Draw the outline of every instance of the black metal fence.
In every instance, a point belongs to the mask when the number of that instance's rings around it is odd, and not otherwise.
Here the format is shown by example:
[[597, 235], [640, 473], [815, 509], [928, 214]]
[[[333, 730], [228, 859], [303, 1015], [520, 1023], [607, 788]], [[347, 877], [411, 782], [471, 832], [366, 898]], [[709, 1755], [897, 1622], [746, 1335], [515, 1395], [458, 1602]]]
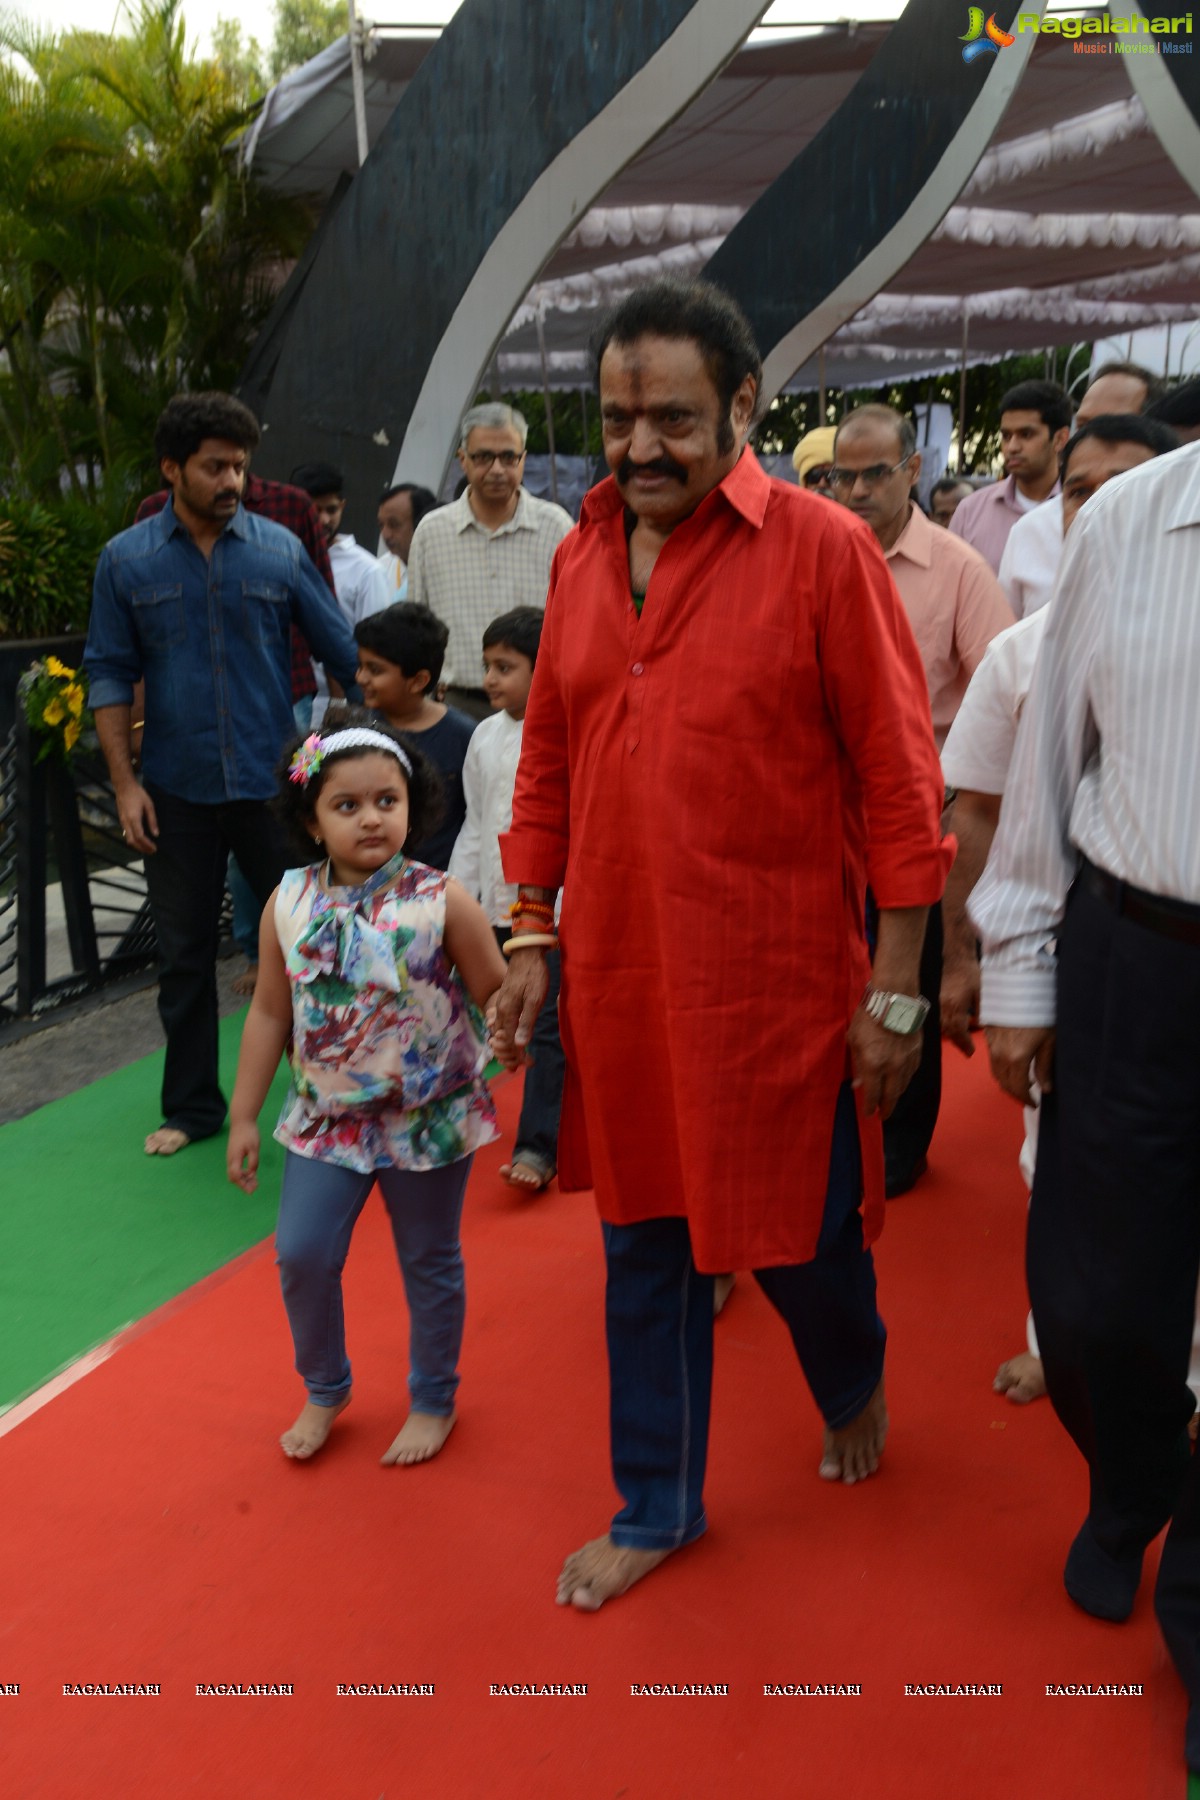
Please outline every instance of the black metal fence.
[[[69, 767], [53, 757], [39, 763], [25, 717], [19, 710], [15, 726], [0, 753], [0, 1024], [89, 994], [117, 979], [153, 965], [157, 952], [141, 863], [131, 859], [121, 835], [114, 796], [99, 749], [77, 752]], [[47, 954], [59, 898], [70, 967], [52, 973]]]

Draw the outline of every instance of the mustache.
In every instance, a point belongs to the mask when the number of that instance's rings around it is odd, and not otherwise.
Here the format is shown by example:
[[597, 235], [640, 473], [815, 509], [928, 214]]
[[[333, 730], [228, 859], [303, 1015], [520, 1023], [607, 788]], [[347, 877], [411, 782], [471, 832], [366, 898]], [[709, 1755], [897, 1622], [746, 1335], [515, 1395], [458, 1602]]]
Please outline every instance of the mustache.
[[628, 484], [640, 474], [665, 476], [686, 485], [688, 477], [686, 469], [668, 456], [664, 456], [643, 464], [637, 464], [627, 456], [622, 461], [616, 472], [616, 481], [620, 484]]

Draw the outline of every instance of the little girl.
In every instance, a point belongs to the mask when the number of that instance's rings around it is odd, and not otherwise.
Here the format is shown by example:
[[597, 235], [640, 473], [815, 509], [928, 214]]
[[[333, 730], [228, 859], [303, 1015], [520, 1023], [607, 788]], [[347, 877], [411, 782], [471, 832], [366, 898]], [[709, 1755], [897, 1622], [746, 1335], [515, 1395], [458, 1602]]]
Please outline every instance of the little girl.
[[287, 1456], [308, 1459], [324, 1445], [337, 1414], [349, 1403], [352, 1377], [345, 1347], [341, 1276], [354, 1224], [377, 1180], [388, 1208], [410, 1311], [410, 1413], [382, 1463], [413, 1464], [437, 1455], [453, 1427], [465, 1298], [458, 1224], [474, 1150], [498, 1136], [491, 1096], [481, 1074], [488, 1055], [479, 1011], [500, 985], [505, 968], [486, 914], [458, 883], [404, 854], [437, 823], [437, 773], [406, 743], [360, 708], [331, 707], [323, 732], [289, 747], [277, 806], [299, 840], [306, 833], [325, 860], [288, 871], [262, 914], [258, 981], [244, 1031], [231, 1110], [227, 1166], [230, 1180], [252, 1193], [259, 1159], [258, 1114], [290, 1036], [292, 1085], [274, 1136], [287, 1147], [276, 1242], [283, 1294], [307, 1402], [281, 1442]]

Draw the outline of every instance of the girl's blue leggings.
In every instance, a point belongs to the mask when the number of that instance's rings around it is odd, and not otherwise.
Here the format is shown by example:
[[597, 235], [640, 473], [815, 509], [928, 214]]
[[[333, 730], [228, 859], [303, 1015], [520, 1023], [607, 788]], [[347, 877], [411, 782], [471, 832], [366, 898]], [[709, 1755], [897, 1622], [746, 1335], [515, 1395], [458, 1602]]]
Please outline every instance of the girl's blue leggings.
[[287, 1152], [276, 1239], [283, 1295], [294, 1343], [296, 1367], [314, 1404], [333, 1406], [351, 1390], [351, 1370], [346, 1351], [341, 1279], [354, 1225], [375, 1182], [379, 1184], [390, 1217], [410, 1314], [410, 1393], [413, 1410], [445, 1416], [453, 1412], [465, 1308], [465, 1287], [459, 1232], [464, 1193], [473, 1158], [469, 1156], [430, 1171], [386, 1169], [365, 1173]]

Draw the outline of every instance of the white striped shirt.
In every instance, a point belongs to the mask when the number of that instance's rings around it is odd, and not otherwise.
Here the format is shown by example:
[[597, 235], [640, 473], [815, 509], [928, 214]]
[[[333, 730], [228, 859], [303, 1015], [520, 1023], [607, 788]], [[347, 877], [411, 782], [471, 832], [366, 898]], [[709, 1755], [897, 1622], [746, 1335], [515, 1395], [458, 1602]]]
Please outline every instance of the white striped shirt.
[[520, 488], [515, 515], [493, 532], [481, 523], [471, 509], [468, 489], [457, 501], [424, 516], [413, 537], [408, 566], [408, 601], [428, 605], [450, 629], [442, 678], [449, 684], [477, 688], [482, 684], [482, 639], [485, 628], [499, 615], [520, 606], [545, 607], [551, 562], [558, 543], [572, 528], [573, 520], [559, 505], [537, 499]]
[[1117, 477], [1091, 498], [1072, 526], [1021, 726], [992, 855], [969, 904], [984, 947], [981, 1018], [990, 1024], [1033, 1027], [1055, 1023], [1054, 939], [1081, 854], [1108, 874], [1157, 895], [1200, 904], [1200, 446], [1199, 441]]

